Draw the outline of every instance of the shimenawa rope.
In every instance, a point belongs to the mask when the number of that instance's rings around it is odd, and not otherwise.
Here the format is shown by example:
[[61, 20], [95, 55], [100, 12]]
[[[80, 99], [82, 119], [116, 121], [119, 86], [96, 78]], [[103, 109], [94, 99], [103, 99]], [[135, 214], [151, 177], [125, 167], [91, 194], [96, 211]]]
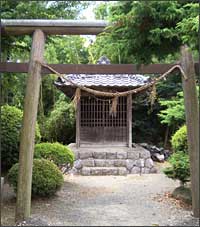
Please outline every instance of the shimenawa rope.
[[178, 69], [179, 69], [181, 73], [185, 80], [187, 80], [187, 76], [186, 76], [184, 71], [181, 66], [177, 64], [172, 67], [158, 78], [154, 79], [149, 83], [137, 88], [122, 92], [106, 92], [100, 91], [83, 86], [75, 83], [69, 79], [65, 77], [61, 74], [48, 65], [36, 60], [36, 62], [40, 63], [43, 67], [47, 68], [52, 72], [56, 74], [56, 75], [60, 77], [64, 80], [68, 82], [72, 85], [76, 87], [77, 87], [73, 101], [76, 107], [78, 102], [79, 102], [81, 94], [81, 90], [85, 91], [94, 95], [97, 96], [112, 97], [112, 105], [110, 111], [110, 113], [116, 113], [117, 103], [118, 97], [127, 96], [129, 95], [138, 93], [143, 91], [151, 87], [153, 87], [151, 95], [152, 97], [151, 103], [153, 103], [154, 102], [156, 89], [155, 85], [160, 81], [163, 79], [166, 79], [166, 75], [167, 77], [173, 70]]

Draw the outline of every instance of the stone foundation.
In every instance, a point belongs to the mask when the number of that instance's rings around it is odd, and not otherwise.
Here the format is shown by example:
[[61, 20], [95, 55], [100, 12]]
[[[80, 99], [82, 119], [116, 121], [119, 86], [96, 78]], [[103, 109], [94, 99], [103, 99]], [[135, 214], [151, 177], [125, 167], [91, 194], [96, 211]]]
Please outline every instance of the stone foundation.
[[156, 173], [157, 171], [155, 167], [149, 151], [138, 145], [135, 143], [133, 148], [123, 147], [106, 147], [108, 148], [100, 147], [80, 147], [78, 150], [74, 144], [70, 144], [69, 146], [75, 154], [75, 158], [76, 158], [73, 169], [71, 171], [76, 174], [87, 175], [118, 175], [137, 174], [141, 174]]

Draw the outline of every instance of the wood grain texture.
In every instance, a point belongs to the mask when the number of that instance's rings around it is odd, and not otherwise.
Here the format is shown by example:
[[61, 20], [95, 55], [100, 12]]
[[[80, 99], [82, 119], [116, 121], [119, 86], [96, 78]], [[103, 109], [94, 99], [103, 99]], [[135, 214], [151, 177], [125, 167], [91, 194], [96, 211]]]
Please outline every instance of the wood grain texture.
[[188, 78], [188, 80], [182, 79], [183, 90], [184, 94], [184, 100], [186, 116], [187, 134], [190, 159], [191, 182], [192, 196], [192, 205], [193, 213], [195, 217], [199, 217], [200, 210], [199, 209], [199, 126], [200, 128], [199, 121], [199, 107], [196, 88], [196, 82], [195, 73], [192, 55], [189, 51], [189, 48], [186, 46], [181, 46], [181, 63], [182, 67], [186, 74]]
[[[91, 64], [86, 65], [82, 64], [47, 64], [51, 67], [57, 71], [62, 74], [71, 74], [69, 73], [76, 74], [162, 74], [164, 73], [172, 67], [176, 65], [177, 64], [157, 64], [141, 65], [141, 66], [130, 64], [121, 64], [99, 65]], [[29, 63], [21, 63], [5, 62], [1, 62], [0, 65], [0, 72], [8, 72], [27, 73], [28, 71]], [[42, 67], [42, 74], [52, 74], [52, 73], [49, 69]], [[199, 65], [196, 61], [195, 66], [195, 71], [198, 76], [199, 74]]]
[[128, 133], [127, 139], [128, 137], [127, 144], [130, 149], [132, 146], [132, 95], [130, 95], [132, 94], [128, 95], [127, 100], [127, 135]]
[[29, 35], [33, 33], [36, 29], [38, 29], [42, 30], [45, 34], [50, 35], [96, 35], [104, 31], [104, 30], [109, 24], [108, 22], [101, 20], [93, 20], [89, 21], [85, 20], [58, 20], [30, 19], [2, 19], [1, 26], [2, 34], [5, 35]]
[[76, 147], [79, 148], [80, 146], [80, 99], [77, 104], [76, 115]]
[[45, 38], [44, 33], [40, 30], [36, 30], [33, 35], [32, 47], [31, 54], [30, 63], [28, 72], [29, 76], [28, 75], [25, 97], [23, 117], [23, 121], [20, 141], [19, 164], [19, 168], [18, 185], [17, 192], [16, 215], [16, 221], [21, 221], [30, 216], [31, 202], [32, 168], [33, 162], [33, 158], [35, 139], [35, 130], [37, 115], [38, 104], [40, 88], [41, 78], [41, 65], [35, 62], [36, 58], [37, 59], [43, 60], [44, 46], [45, 42]]

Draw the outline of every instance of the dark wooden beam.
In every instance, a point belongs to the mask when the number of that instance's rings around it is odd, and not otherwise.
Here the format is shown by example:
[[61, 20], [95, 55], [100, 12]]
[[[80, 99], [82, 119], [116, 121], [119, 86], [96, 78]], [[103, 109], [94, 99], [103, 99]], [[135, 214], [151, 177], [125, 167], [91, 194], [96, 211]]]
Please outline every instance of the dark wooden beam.
[[102, 32], [108, 24], [109, 23], [103, 20], [90, 20], [92, 21], [84, 20], [55, 20], [33, 19], [2, 19], [1, 22], [2, 35], [29, 35], [33, 33], [36, 29], [40, 29], [41, 30], [47, 35], [96, 35]]
[[[140, 67], [136, 65], [130, 64], [121, 64], [99, 65], [89, 65], [81, 64], [77, 65], [73, 64], [48, 64], [57, 71], [62, 74], [71, 74], [69, 73], [76, 74], [129, 74], [161, 74], [165, 72], [173, 66], [176, 64], [159, 64], [141, 65]], [[29, 63], [19, 63], [4, 62], [0, 63], [0, 72], [19, 73], [27, 73], [28, 71]], [[51, 71], [43, 67], [42, 70], [42, 74], [53, 74]], [[195, 62], [195, 70], [197, 75], [199, 75], [199, 64]]]

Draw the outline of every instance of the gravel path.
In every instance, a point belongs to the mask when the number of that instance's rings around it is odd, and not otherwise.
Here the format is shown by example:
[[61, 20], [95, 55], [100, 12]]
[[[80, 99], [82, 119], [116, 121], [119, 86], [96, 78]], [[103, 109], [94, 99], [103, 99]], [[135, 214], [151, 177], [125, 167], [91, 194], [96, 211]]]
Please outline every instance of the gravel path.
[[[34, 199], [32, 203], [32, 211], [33, 217], [37, 217], [48, 222], [51, 225], [78, 226], [151, 226], [157, 225], [162, 226], [199, 226], [198, 220], [191, 216], [191, 210], [179, 206], [170, 199], [165, 199], [164, 193], [172, 191], [179, 183], [166, 178], [163, 174], [147, 174], [141, 176], [137, 175], [119, 176], [66, 176], [64, 186], [55, 197], [48, 199]], [[14, 218], [15, 200], [7, 187], [7, 189], [2, 209], [2, 225], [13, 225]]]

